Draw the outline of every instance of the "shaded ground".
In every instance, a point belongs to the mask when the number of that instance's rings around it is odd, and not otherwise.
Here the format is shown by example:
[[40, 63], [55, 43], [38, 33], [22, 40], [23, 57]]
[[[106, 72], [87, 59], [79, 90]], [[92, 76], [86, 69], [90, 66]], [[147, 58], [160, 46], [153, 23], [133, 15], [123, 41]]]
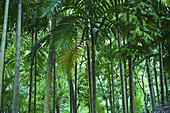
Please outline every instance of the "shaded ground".
[[155, 110], [151, 113], [170, 113], [170, 101], [167, 102], [167, 103], [159, 107]]

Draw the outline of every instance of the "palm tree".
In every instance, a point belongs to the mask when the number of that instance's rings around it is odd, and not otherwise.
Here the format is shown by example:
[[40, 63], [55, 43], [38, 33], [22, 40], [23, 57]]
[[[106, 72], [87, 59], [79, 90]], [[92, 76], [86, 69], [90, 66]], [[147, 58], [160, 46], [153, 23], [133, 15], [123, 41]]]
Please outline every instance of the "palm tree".
[[6, 0], [5, 10], [4, 19], [3, 32], [1, 46], [0, 62], [0, 113], [1, 111], [1, 102], [2, 88], [2, 84], [3, 80], [2, 82], [3, 75], [4, 63], [5, 51], [6, 37], [7, 28], [8, 16], [9, 2], [9, 0]]
[[[164, 104], [165, 102], [164, 89], [164, 78], [163, 65], [163, 61], [162, 48], [162, 42], [160, 39], [159, 48], [159, 56], [160, 70], [160, 85], [161, 91], [160, 89], [161, 93], [161, 103]], [[159, 11], [161, 7], [160, 5], [161, 5], [161, 0], [160, 1], [158, 0], [157, 1], [157, 10], [159, 14], [161, 12]], [[160, 28], [160, 20], [158, 20], [158, 25]]]
[[22, 0], [18, 0], [18, 13], [17, 28], [17, 33], [16, 48], [16, 54], [15, 67], [15, 71], [14, 84], [14, 88], [13, 103], [13, 113], [18, 113], [19, 101], [19, 83], [20, 67], [20, 48], [21, 32], [21, 14], [22, 4]]
[[50, 113], [50, 105], [51, 91], [52, 74], [53, 59], [53, 54], [54, 48], [53, 50], [54, 40], [54, 33], [53, 29], [54, 30], [56, 26], [56, 14], [54, 14], [52, 18], [52, 22], [51, 27], [52, 30], [50, 40], [50, 45], [49, 50], [48, 61], [47, 74], [46, 85], [45, 98], [44, 113]]
[[158, 105], [160, 103], [159, 98], [159, 90], [157, 77], [156, 62], [156, 57], [154, 57], [154, 62], [153, 60], [154, 65], [153, 63], [154, 67], [154, 73], [155, 77], [156, 89], [157, 93]]
[[[124, 85], [125, 87], [124, 81], [123, 68], [123, 64], [121, 58], [119, 59], [120, 69], [121, 83], [122, 97], [123, 112], [126, 113], [127, 113], [126, 98], [125, 88]], [[118, 31], [118, 26], [117, 28], [117, 33], [118, 45], [119, 51], [121, 47], [121, 39], [120, 35]], [[115, 4], [116, 16], [116, 22], [118, 25], [119, 21], [118, 13], [117, 9], [118, 11], [117, 6], [117, 0], [115, 0]]]
[[150, 70], [150, 64], [149, 59], [146, 58], [146, 64], [147, 70], [148, 80], [150, 92], [151, 103], [152, 105], [152, 110], [155, 110], [156, 108], [155, 94], [153, 85], [152, 78]]

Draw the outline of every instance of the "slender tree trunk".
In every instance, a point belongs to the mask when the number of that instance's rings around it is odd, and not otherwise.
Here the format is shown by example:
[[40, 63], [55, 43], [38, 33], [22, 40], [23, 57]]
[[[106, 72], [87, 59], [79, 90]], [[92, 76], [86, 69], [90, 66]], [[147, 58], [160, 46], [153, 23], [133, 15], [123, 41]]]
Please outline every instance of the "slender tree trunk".
[[152, 78], [151, 74], [150, 69], [149, 59], [146, 59], [146, 64], [147, 70], [148, 80], [150, 92], [151, 103], [152, 105], [152, 110], [155, 110], [156, 108], [155, 94], [153, 85]]
[[160, 68], [160, 80], [161, 94], [161, 104], [165, 104], [165, 100], [164, 91], [164, 79], [163, 66], [163, 62], [162, 49], [162, 42], [160, 42], [159, 49], [159, 54]]
[[[159, 56], [160, 70], [160, 82], [161, 96], [161, 104], [165, 104], [164, 90], [164, 77], [163, 66], [163, 62], [162, 49], [162, 41], [160, 41], [159, 46]], [[159, 1], [158, 0], [157, 1], [158, 14], [159, 12], [160, 14], [159, 10], [161, 7], [159, 4], [159, 2], [161, 3], [161, 0]], [[158, 27], [160, 27], [160, 20], [158, 20]]]
[[55, 101], [56, 99], [55, 100], [56, 90], [56, 86], [55, 88], [56, 82], [56, 76], [55, 72], [56, 74], [55, 65], [55, 49], [53, 52], [53, 113], [55, 113], [55, 107], [56, 109], [55, 105]]
[[131, 113], [135, 113], [134, 99], [134, 95], [133, 86], [133, 77], [132, 66], [132, 62], [131, 55], [128, 61], [129, 69], [129, 80], [130, 94], [130, 105]]
[[[112, 100], [112, 89], [111, 86], [112, 88], [111, 81], [111, 76], [110, 75], [111, 73], [109, 68], [110, 68], [108, 63], [108, 70], [109, 76], [108, 74], [109, 80], [109, 100], [111, 113], [113, 113]], [[111, 53], [111, 51], [109, 52]], [[110, 45], [110, 47], [111, 47], [111, 46]], [[110, 54], [110, 55], [111, 55], [112, 54]]]
[[[120, 65], [120, 69], [121, 83], [122, 97], [122, 98], [123, 112], [126, 113], [127, 113], [126, 99], [125, 86], [124, 88], [125, 84], [124, 86], [124, 80], [123, 69], [123, 65], [121, 59], [119, 59]], [[118, 45], [120, 50], [121, 44], [121, 40], [119, 36], [119, 33], [118, 36]]]
[[75, 108], [75, 109], [74, 113], [77, 113], [77, 62], [75, 62], [75, 106], [74, 104]]
[[156, 63], [156, 58], [154, 58], [154, 72], [155, 76], [156, 88], [157, 94], [158, 104], [158, 106], [160, 102], [159, 101], [159, 90], [158, 85], [157, 76]]
[[[93, 98], [92, 96], [93, 100], [93, 107], [92, 110], [93, 108], [93, 113], [96, 113], [96, 80], [95, 67], [95, 43], [93, 29], [93, 25], [91, 22], [91, 35], [92, 49], [92, 79], [93, 83], [92, 81], [93, 85]], [[93, 18], [93, 15], [92, 16]]]
[[29, 96], [29, 113], [31, 112], [31, 103], [32, 89], [32, 78], [33, 64], [33, 60], [34, 62], [33, 55], [33, 41], [34, 31], [32, 27], [32, 45], [31, 50], [32, 48], [31, 55], [31, 59], [30, 72], [30, 83]]
[[74, 93], [73, 84], [72, 79], [72, 75], [69, 79], [71, 80], [69, 80], [70, 94], [70, 113], [74, 113], [75, 110], [74, 105], [75, 101], [74, 96], [75, 98]]
[[[125, 87], [126, 95], [126, 99], [127, 113], [128, 113], [128, 87], [127, 89], [128, 85], [127, 83], [127, 79], [128, 75], [127, 77], [126, 66], [126, 60], [124, 58], [124, 71], [125, 83]], [[123, 40], [123, 44], [125, 45], [125, 37]], [[128, 20], [128, 19], [127, 18], [127, 20]]]
[[[34, 66], [34, 113], [36, 113], [36, 81], [37, 71], [36, 67], [37, 69], [36, 58], [36, 50], [34, 50], [34, 61], [35, 59]], [[38, 31], [36, 29], [35, 38], [35, 43], [37, 43], [37, 33]]]
[[[86, 45], [87, 45], [87, 54], [88, 64], [88, 68], [89, 82], [89, 113], [92, 113], [92, 107], [93, 109], [92, 104], [93, 106], [92, 101], [93, 98], [92, 97], [93, 94], [92, 93], [92, 81], [91, 68], [90, 55], [90, 50], [89, 45], [91, 44], [87, 44], [90, 42], [88, 41]], [[89, 40], [88, 26], [87, 24], [86, 29], [86, 39]]]
[[69, 78], [69, 84], [70, 96], [70, 113], [73, 113], [73, 101], [72, 94], [73, 90], [72, 92], [72, 86], [71, 88], [72, 84], [71, 78]]
[[[134, 95], [133, 82], [133, 77], [132, 64], [132, 58], [130, 55], [128, 59], [129, 74], [129, 81], [130, 95], [130, 109], [131, 113], [135, 113], [134, 99]], [[127, 20], [129, 23], [130, 20], [129, 11], [127, 11]], [[130, 43], [132, 42], [128, 41], [128, 45], [132, 44]], [[129, 34], [127, 37], [127, 41], [129, 38]], [[129, 1], [130, 0], [126, 0], [127, 4]]]
[[[115, 113], [115, 102], [114, 89], [114, 85], [113, 72], [113, 62], [112, 53], [110, 51], [111, 58], [110, 56], [111, 64], [111, 71], [112, 85], [112, 90], [113, 104], [113, 108], [110, 109], [112, 109], [112, 113]], [[111, 45], [112, 47], [112, 42], [110, 37], [110, 49], [112, 52]]]
[[18, 13], [17, 28], [17, 33], [16, 48], [16, 54], [15, 67], [15, 71], [14, 84], [14, 88], [13, 103], [13, 113], [18, 113], [19, 101], [19, 83], [20, 67], [20, 48], [21, 32], [21, 10], [22, 0], [18, 0]]
[[50, 103], [51, 91], [51, 87], [52, 75], [52, 71], [53, 57], [53, 49], [54, 51], [53, 47], [54, 37], [54, 33], [53, 31], [56, 26], [56, 15], [53, 15], [52, 19], [52, 23], [51, 25], [52, 31], [50, 39], [49, 55], [48, 60], [47, 76], [46, 81], [46, 85], [45, 100], [44, 113], [50, 113]]
[[124, 64], [125, 76], [125, 86], [126, 96], [126, 100], [127, 112], [128, 113], [128, 85], [127, 78], [128, 76], [126, 74], [126, 61], [124, 59]]
[[3, 31], [1, 45], [1, 50], [0, 54], [1, 52], [0, 57], [0, 113], [1, 111], [1, 103], [2, 89], [2, 82], [3, 74], [4, 64], [5, 52], [6, 38], [7, 27], [8, 17], [9, 2], [9, 0], [6, 0], [5, 9], [4, 20]]
[[[60, 108], [59, 97], [57, 97], [56, 107], [57, 113], [60, 113]], [[57, 91], [58, 93], [59, 88], [59, 84], [58, 79], [56, 79]], [[60, 78], [58, 76], [55, 77]]]
[[165, 83], [166, 93], [167, 103], [168, 101], [168, 87], [166, 75], [165, 74], [164, 79]]
[[[124, 85], [125, 85], [124, 82], [123, 67], [122, 61], [120, 57], [119, 61], [120, 65], [120, 69], [121, 83], [122, 98], [123, 112], [123, 113], [127, 113], [126, 98], [125, 88]], [[119, 51], [121, 47], [121, 38], [118, 31], [118, 27], [117, 26], [117, 31], [118, 45]], [[116, 15], [116, 23], [118, 24], [119, 23], [119, 19], [117, 9], [117, 0], [115, 0]]]

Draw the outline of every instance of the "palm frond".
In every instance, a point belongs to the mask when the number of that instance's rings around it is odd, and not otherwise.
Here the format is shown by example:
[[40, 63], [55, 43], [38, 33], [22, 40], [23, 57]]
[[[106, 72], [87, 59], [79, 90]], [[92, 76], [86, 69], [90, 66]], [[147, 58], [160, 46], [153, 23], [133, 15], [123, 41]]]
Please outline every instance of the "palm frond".
[[59, 63], [60, 63], [61, 69], [64, 69], [67, 73], [69, 78], [71, 75], [71, 71], [74, 66], [75, 68], [75, 62], [79, 62], [78, 61], [80, 58], [82, 53], [85, 48], [85, 46], [83, 44], [81, 39], [78, 39], [77, 42], [74, 43], [74, 45], [70, 45], [70, 48], [67, 48], [67, 52], [66, 50], [58, 59]]

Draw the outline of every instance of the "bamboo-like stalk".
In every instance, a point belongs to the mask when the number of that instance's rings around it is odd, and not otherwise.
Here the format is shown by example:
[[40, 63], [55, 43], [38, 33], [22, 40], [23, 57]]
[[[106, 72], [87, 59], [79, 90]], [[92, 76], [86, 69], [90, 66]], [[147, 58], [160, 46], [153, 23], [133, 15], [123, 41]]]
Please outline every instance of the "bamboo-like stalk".
[[[52, 74], [52, 70], [53, 58], [53, 46], [52, 48], [54, 41], [54, 32], [51, 33], [50, 42], [49, 53], [48, 57], [49, 55], [48, 60], [48, 65], [47, 72], [46, 85], [45, 98], [44, 113], [50, 113], [50, 105], [51, 91]], [[55, 29], [56, 25], [56, 15], [53, 15], [52, 20], [51, 28], [52, 30]]]
[[2, 89], [2, 84], [3, 80], [2, 82], [3, 74], [4, 65], [5, 51], [6, 37], [7, 28], [8, 16], [9, 2], [9, 0], [6, 0], [5, 8], [4, 21], [3, 29], [2, 38], [1, 46], [0, 59], [0, 113], [1, 111], [1, 103]]
[[15, 67], [15, 71], [14, 84], [14, 88], [13, 103], [13, 113], [18, 113], [19, 103], [19, 83], [20, 67], [20, 49], [21, 33], [21, 14], [22, 4], [22, 0], [18, 0], [18, 13], [17, 28], [17, 32], [16, 47], [16, 54]]

